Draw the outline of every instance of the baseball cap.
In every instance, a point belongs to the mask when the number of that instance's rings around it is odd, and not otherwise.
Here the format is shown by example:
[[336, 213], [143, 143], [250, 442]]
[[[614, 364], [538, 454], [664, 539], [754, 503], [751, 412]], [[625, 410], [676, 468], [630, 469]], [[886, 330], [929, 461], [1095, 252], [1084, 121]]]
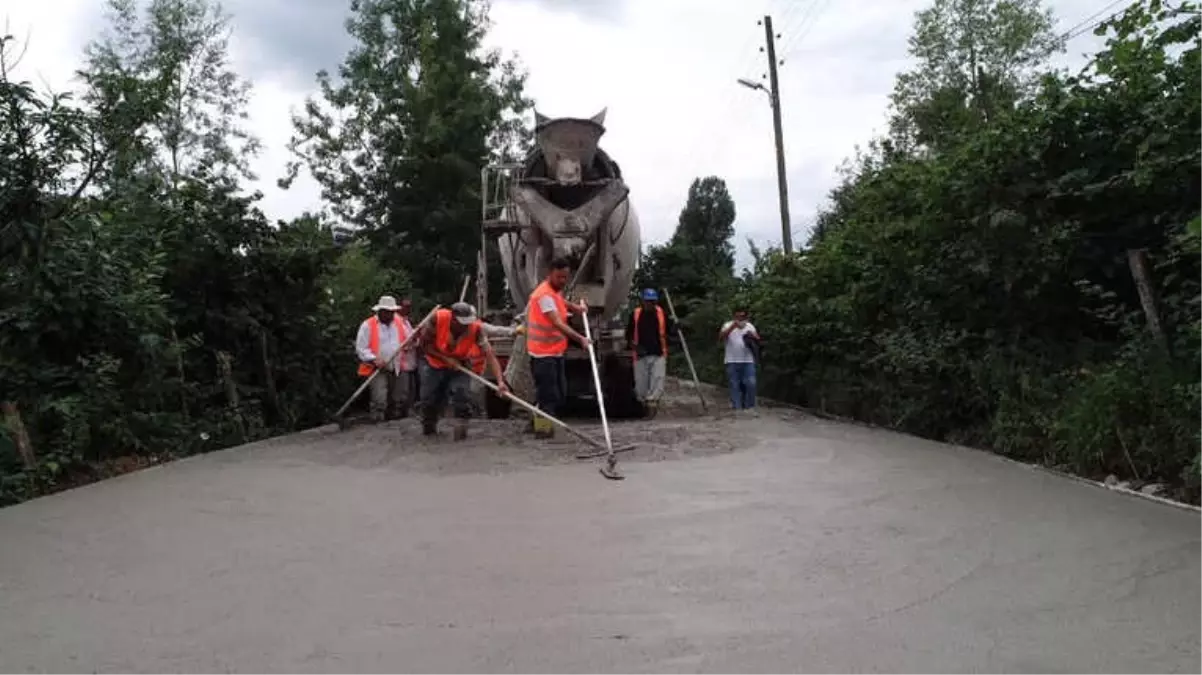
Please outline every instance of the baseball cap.
[[642, 291], [641, 296], [643, 300], [649, 301], [653, 301], [658, 300], [658, 294], [656, 290], [651, 288], [647, 288]]
[[473, 306], [465, 302], [456, 302], [451, 307], [452, 314], [458, 322], [465, 325], [469, 325], [476, 321], [476, 311]]

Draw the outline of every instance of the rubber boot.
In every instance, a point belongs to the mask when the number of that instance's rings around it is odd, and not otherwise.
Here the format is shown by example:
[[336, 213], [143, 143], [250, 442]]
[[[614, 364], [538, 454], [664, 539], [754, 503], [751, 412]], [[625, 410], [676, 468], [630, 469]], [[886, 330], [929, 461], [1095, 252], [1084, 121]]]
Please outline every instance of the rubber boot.
[[554, 427], [551, 422], [536, 415], [533, 419], [533, 430], [536, 438], [548, 439], [554, 437]]

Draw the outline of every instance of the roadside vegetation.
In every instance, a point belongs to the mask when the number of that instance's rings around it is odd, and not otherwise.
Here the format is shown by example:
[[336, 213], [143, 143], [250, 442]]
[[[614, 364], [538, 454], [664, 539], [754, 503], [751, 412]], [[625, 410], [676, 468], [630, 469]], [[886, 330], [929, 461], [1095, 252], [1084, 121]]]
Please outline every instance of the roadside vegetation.
[[897, 78], [889, 131], [851, 158], [802, 251], [789, 257], [776, 250], [755, 251], [755, 268], [738, 279], [729, 260], [709, 261], [715, 246], [694, 235], [693, 213], [728, 213], [703, 230], [730, 236], [734, 207], [718, 209], [693, 192], [674, 240], [649, 252], [645, 283], [671, 288], [709, 380], [721, 381], [719, 355], [709, 344], [733, 302], [747, 306], [766, 341], [761, 387], [766, 396], [939, 440], [971, 445], [1097, 479], [1113, 478], [1196, 503], [1199, 496], [1200, 332], [1199, 295], [1200, 114], [1198, 5], [1143, 0], [1095, 26], [1107, 43], [1081, 73], [1056, 72], [1046, 61], [1060, 46], [1049, 15], [1033, 1], [1013, 2], [939, 0], [918, 16], [910, 48], [918, 66]]

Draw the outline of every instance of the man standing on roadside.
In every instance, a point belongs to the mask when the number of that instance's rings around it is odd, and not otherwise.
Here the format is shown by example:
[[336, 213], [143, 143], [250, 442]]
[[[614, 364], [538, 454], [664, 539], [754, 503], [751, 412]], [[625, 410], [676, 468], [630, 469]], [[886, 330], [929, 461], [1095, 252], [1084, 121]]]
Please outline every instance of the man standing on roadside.
[[754, 325], [749, 321], [746, 309], [740, 307], [735, 310], [731, 321], [726, 322], [722, 327], [719, 334], [719, 341], [724, 344], [725, 352], [724, 360], [729, 382], [731, 405], [734, 410], [754, 410], [756, 403], [756, 365], [754, 347], [759, 344], [760, 337]]
[[[567, 388], [564, 356], [570, 338], [583, 346], [588, 346], [588, 339], [567, 325], [569, 312], [582, 314], [585, 321], [587, 308], [583, 302], [575, 304], [565, 300], [561, 293], [568, 283], [570, 265], [565, 259], [557, 258], [550, 263], [548, 276], [531, 294], [527, 307], [526, 342], [536, 394], [536, 403], [539, 409], [551, 415], [557, 415], [567, 396]], [[533, 428], [537, 437], [549, 437], [553, 435], [553, 425], [542, 417], [533, 416]]]
[[397, 320], [396, 314], [401, 308], [393, 296], [386, 295], [381, 297], [373, 309], [374, 315], [362, 322], [356, 336], [356, 349], [360, 364], [357, 373], [363, 377], [368, 377], [378, 370], [382, 371], [370, 382], [370, 419], [377, 423], [391, 417], [394, 408], [398, 413], [407, 409], [411, 391], [411, 378], [402, 377], [402, 356], [397, 356], [397, 350], [412, 330], [407, 320]]
[[672, 328], [663, 308], [658, 305], [658, 292], [648, 287], [641, 292], [642, 303], [634, 310], [626, 329], [626, 338], [633, 352], [635, 392], [648, 417], [654, 417], [663, 393], [668, 349], [668, 337]]

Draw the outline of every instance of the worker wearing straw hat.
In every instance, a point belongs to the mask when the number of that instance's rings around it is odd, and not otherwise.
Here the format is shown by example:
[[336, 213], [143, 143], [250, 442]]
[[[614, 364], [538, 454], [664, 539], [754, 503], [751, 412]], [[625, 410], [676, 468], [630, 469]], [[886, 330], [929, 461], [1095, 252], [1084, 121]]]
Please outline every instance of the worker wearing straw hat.
[[413, 376], [412, 355], [408, 353], [397, 356], [397, 351], [412, 329], [405, 317], [397, 317], [398, 313], [408, 314], [407, 302], [399, 305], [393, 296], [383, 295], [371, 310], [375, 313], [361, 323], [356, 339], [356, 350], [360, 363], [357, 373], [362, 377], [370, 377], [377, 369], [381, 372], [372, 380], [370, 388], [370, 414], [373, 422], [379, 422], [395, 413], [400, 416], [406, 416], [413, 391]]

